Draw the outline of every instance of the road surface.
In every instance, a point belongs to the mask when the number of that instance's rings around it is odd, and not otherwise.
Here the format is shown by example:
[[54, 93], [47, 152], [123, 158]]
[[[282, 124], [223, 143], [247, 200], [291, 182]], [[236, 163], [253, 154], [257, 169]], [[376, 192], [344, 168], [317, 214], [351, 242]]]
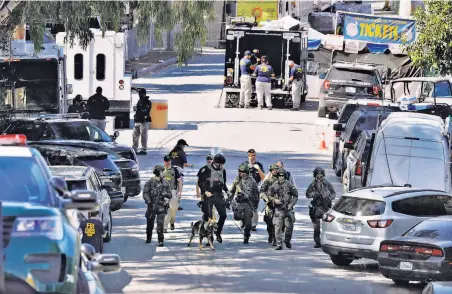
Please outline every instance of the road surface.
[[[145, 206], [141, 195], [129, 199], [122, 209], [113, 213], [113, 240], [105, 246], [105, 252], [120, 254], [122, 261], [123, 272], [101, 276], [108, 293], [214, 292], [283, 293], [420, 293], [423, 285], [413, 284], [408, 287], [398, 287], [379, 273], [377, 263], [369, 260], [354, 261], [347, 269], [334, 266], [322, 249], [313, 249], [312, 230], [308, 212], [308, 201], [305, 197], [305, 191], [312, 178], [312, 170], [319, 165], [327, 169], [327, 176], [340, 196], [341, 186], [330, 167], [332, 148], [332, 120], [317, 118], [317, 103], [308, 99], [301, 111], [216, 108], [222, 87], [224, 54], [220, 51], [212, 50], [190, 62], [189, 67], [170, 67], [148, 78], [140, 78], [134, 83], [146, 87], [152, 99], [167, 99], [169, 103], [169, 130], [150, 130], [149, 137], [150, 153], [139, 158], [142, 184], [152, 175], [152, 167], [163, 162], [164, 157], [181, 137], [191, 146], [187, 147], [188, 161], [195, 164], [195, 168], [186, 170], [182, 205], [184, 210], [178, 212], [176, 229], [165, 235], [165, 247], [156, 247], [156, 232], [152, 244], [145, 244]], [[190, 224], [201, 219], [201, 212], [196, 205], [195, 184], [197, 171], [205, 163], [205, 156], [209, 153], [223, 152], [227, 159], [228, 184], [230, 185], [237, 174], [237, 166], [246, 159], [246, 151], [253, 147], [257, 153], [257, 160], [262, 162], [267, 172], [269, 165], [281, 159], [293, 175], [299, 192], [299, 199], [296, 209], [296, 219], [291, 250], [276, 251], [268, 244], [265, 226], [261, 214], [257, 232], [252, 232], [250, 244], [244, 245], [242, 236], [229, 211], [223, 234], [223, 244], [215, 243], [216, 251], [205, 249], [201, 252], [196, 246], [186, 247], [190, 234]], [[119, 143], [132, 144], [132, 130], [122, 130], [118, 139]], [[329, 150], [322, 150], [317, 148], [323, 131]]]

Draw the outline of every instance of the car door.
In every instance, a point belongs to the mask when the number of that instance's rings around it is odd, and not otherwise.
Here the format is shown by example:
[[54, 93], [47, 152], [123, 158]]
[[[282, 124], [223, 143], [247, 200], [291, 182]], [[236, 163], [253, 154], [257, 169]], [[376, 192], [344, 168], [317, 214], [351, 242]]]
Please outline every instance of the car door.
[[344, 148], [344, 144], [347, 142], [351, 142], [350, 139], [352, 135], [352, 133], [357, 122], [361, 116], [362, 115], [360, 111], [355, 111], [347, 123], [344, 131], [341, 136], [341, 141], [340, 139], [339, 147], [338, 160], [337, 165], [342, 168], [342, 172], [345, 170], [346, 166], [346, 161], [348, 154], [349, 150]]
[[110, 207], [110, 203], [111, 201], [107, 191], [106, 190], [102, 188], [102, 185], [97, 173], [93, 172], [91, 178], [98, 192], [99, 203], [101, 207], [102, 213], [103, 211], [103, 216], [107, 219], [109, 216]]
[[355, 144], [355, 149], [350, 151], [350, 152], [347, 158], [347, 169], [349, 176], [350, 186], [349, 184], [350, 189], [353, 189], [357, 187], [356, 170], [356, 165], [359, 161], [362, 147], [362, 143], [365, 138], [363, 133], [362, 133]]

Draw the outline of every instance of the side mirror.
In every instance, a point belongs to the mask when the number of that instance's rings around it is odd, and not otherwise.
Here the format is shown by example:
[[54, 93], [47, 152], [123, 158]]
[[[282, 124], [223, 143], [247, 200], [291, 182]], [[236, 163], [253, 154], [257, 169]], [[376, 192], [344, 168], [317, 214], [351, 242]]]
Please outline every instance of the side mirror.
[[326, 75], [326, 73], [322, 73], [319, 75], [319, 79], [325, 79]]
[[112, 273], [119, 272], [121, 269], [120, 261], [121, 262], [119, 255], [115, 254], [96, 254], [92, 260], [91, 263], [93, 272], [97, 272]]
[[333, 120], [337, 120], [338, 118], [338, 114], [334, 112], [333, 113], [329, 113], [328, 116], [329, 119]]
[[52, 177], [49, 181], [50, 185], [56, 190], [60, 197], [62, 197], [66, 198], [70, 197], [69, 190], [67, 183], [65, 180], [59, 177]]
[[344, 143], [344, 148], [352, 150], [354, 149], [354, 147], [353, 143]]
[[336, 131], [343, 131], [343, 125], [339, 123], [333, 125], [333, 130]]
[[92, 245], [87, 243], [83, 243], [81, 246], [81, 253], [85, 255], [88, 260], [92, 260], [94, 257], [96, 253], [95, 249]]
[[71, 84], [67, 84], [66, 86], [66, 90], [67, 94], [73, 94], [73, 85]]
[[76, 190], [78, 191], [73, 191], [71, 195], [71, 199], [69, 199], [63, 204], [65, 209], [76, 209], [82, 211], [88, 211], [90, 212], [99, 210], [99, 205], [97, 201], [97, 196], [95, 192], [94, 191], [82, 190]]

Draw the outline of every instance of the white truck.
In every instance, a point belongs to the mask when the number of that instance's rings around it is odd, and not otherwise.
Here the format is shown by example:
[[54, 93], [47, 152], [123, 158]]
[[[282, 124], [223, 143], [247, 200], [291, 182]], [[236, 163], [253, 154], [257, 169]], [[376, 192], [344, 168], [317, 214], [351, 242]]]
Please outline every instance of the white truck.
[[103, 89], [102, 95], [109, 99], [110, 103], [110, 108], [107, 115], [115, 117], [115, 128], [130, 128], [130, 114], [132, 109], [131, 100], [132, 95], [131, 90], [132, 78], [125, 75], [125, 63], [126, 41], [125, 33], [110, 31], [106, 31], [104, 37], [100, 29], [90, 29], [93, 32], [94, 38], [85, 50], [78, 44], [78, 40], [74, 40], [73, 46], [65, 41], [66, 33], [62, 32], [56, 34], [56, 43], [63, 48], [67, 61], [67, 70], [66, 74], [68, 83], [72, 84], [73, 92], [68, 95], [68, 103], [71, 104], [76, 95], [81, 95], [86, 102], [90, 96], [95, 95], [97, 86]]

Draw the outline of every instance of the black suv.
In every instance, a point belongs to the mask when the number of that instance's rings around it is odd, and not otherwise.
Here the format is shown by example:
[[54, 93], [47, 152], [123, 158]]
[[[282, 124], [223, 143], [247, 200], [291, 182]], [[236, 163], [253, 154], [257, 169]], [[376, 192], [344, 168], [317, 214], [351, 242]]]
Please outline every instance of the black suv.
[[125, 189], [125, 197], [124, 202], [126, 202], [129, 196], [132, 197], [139, 195], [141, 191], [140, 181], [139, 168], [137, 163], [131, 159], [128, 159], [115, 152], [104, 145], [96, 142], [87, 141], [71, 140], [48, 140], [50, 141], [33, 142], [30, 144], [35, 145], [44, 145], [67, 146], [99, 151], [106, 152], [110, 158], [116, 165], [120, 169], [122, 176], [122, 185]]
[[341, 135], [337, 150], [333, 150], [333, 162], [335, 173], [339, 178], [343, 173], [346, 167], [346, 160], [349, 153], [354, 147], [354, 145], [361, 132], [365, 130], [376, 130], [380, 123], [392, 112], [386, 111], [370, 111], [360, 110], [354, 112], [344, 128], [342, 124], [334, 124], [333, 130], [342, 132]]
[[102, 183], [102, 184], [106, 189], [111, 200], [110, 206], [112, 211], [120, 209], [124, 201], [124, 188], [122, 188], [122, 176], [120, 171], [116, 165], [106, 152], [96, 151], [68, 146], [60, 147], [62, 146], [37, 144], [29, 143], [30, 147], [37, 149], [45, 159], [49, 166], [60, 165], [83, 166], [89, 166], [94, 168]]
[[355, 63], [345, 63], [339, 62], [333, 64], [326, 74], [321, 74], [319, 78], [324, 80], [319, 93], [319, 100], [318, 117], [325, 117], [327, 113], [335, 113], [350, 99], [361, 99], [365, 98], [376, 99], [381, 99], [383, 94], [383, 85], [381, 77], [377, 67], [370, 65]]
[[100, 143], [124, 157], [137, 162], [137, 158], [133, 148], [116, 143], [115, 139], [119, 136], [119, 132], [116, 132], [110, 136], [106, 132], [84, 119], [77, 119], [61, 116], [44, 116], [38, 117], [13, 118], [10, 122], [5, 131], [6, 134], [24, 134], [29, 142], [32, 141], [59, 140], [73, 140], [90, 141]]

